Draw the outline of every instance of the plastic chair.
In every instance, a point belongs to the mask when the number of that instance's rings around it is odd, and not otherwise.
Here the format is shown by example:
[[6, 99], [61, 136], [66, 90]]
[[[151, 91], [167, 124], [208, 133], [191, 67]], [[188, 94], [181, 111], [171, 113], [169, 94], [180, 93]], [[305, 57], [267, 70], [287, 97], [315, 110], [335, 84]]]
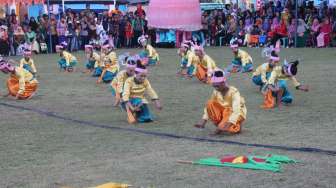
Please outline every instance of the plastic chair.
[[259, 35], [252, 35], [251, 34], [249, 44], [252, 45], [250, 44], [257, 45], [259, 42]]
[[265, 35], [260, 35], [259, 38], [259, 44], [262, 44], [263, 45], [267, 43], [267, 36]]

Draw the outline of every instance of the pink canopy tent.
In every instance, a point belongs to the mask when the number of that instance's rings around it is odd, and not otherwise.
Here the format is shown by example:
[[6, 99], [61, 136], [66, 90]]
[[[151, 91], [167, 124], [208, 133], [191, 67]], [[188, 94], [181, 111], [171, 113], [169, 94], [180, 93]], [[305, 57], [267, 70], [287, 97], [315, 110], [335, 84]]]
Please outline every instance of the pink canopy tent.
[[9, 4], [9, 5], [14, 3], [14, 4], [18, 5], [19, 4], [33, 4], [34, 1], [35, 4], [44, 3], [44, 0], [0, 0], [0, 5], [4, 5]]
[[199, 0], [150, 0], [148, 11], [148, 25], [151, 27], [165, 29], [175, 29], [185, 31], [194, 31], [202, 29], [201, 20], [201, 12]]

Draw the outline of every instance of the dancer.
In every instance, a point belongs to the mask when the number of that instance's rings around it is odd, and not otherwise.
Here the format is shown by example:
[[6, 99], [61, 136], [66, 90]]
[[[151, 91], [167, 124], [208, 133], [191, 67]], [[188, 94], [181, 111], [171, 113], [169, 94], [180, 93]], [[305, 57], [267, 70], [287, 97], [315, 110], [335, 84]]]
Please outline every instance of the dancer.
[[148, 36], [143, 35], [138, 38], [138, 43], [143, 47], [143, 51], [140, 53], [140, 57], [143, 58], [148, 58], [148, 65], [155, 65], [160, 64], [159, 59], [159, 55], [155, 49], [155, 48], [148, 44]]
[[88, 71], [88, 72], [92, 72], [94, 69], [94, 67], [97, 61], [98, 61], [98, 65], [99, 64], [100, 58], [99, 54], [96, 52], [94, 52], [94, 47], [91, 45], [85, 45], [85, 51], [87, 59], [87, 62], [86, 67]]
[[77, 63], [77, 58], [73, 55], [65, 50], [67, 48], [67, 44], [68, 43], [64, 42], [60, 44], [62, 45], [56, 45], [56, 50], [59, 54], [61, 58], [58, 62], [60, 69], [60, 71], [74, 72], [74, 68]]
[[253, 71], [253, 64], [252, 57], [246, 52], [240, 49], [239, 48], [238, 42], [239, 41], [235, 40], [230, 44], [230, 46], [234, 55], [234, 60], [233, 60], [230, 68], [228, 68], [228, 71], [232, 73], [240, 72], [244, 73]]
[[295, 77], [297, 73], [297, 67], [299, 63], [299, 61], [294, 61], [281, 66], [278, 66], [274, 68], [267, 83], [264, 87], [263, 89], [264, 97], [264, 103], [261, 107], [266, 109], [275, 107], [276, 103], [279, 108], [280, 108], [282, 104], [282, 103], [287, 104], [291, 104], [293, 100], [293, 97], [289, 91], [288, 87], [287, 86], [287, 79], [291, 80], [296, 89], [299, 90], [307, 92], [309, 91], [309, 87], [304, 85], [300, 84]]
[[146, 68], [142, 63], [138, 62], [135, 71], [135, 76], [128, 78], [125, 82], [123, 92], [122, 94], [123, 106], [126, 109], [128, 117], [128, 122], [133, 123], [140, 122], [138, 123], [150, 122], [154, 120], [149, 110], [148, 106], [148, 102], [144, 95], [146, 91], [154, 102], [157, 109], [161, 110], [162, 109], [159, 98], [157, 94], [151, 86], [151, 85], [147, 78], [148, 72]]
[[15, 97], [15, 99], [23, 100], [32, 98], [36, 92], [36, 91], [38, 87], [38, 82], [32, 73], [27, 70], [23, 68], [18, 66], [13, 65], [17, 63], [15, 61], [9, 60], [8, 62], [4, 60], [0, 60], [0, 71], [1, 71], [6, 74], [10, 73], [10, 76], [7, 81], [8, 94], [4, 96], [6, 96], [6, 97], [10, 95], [14, 97]]
[[19, 67], [25, 69], [31, 73], [35, 76], [36, 76], [37, 72], [33, 59], [31, 57], [32, 53], [29, 49], [25, 49], [23, 52], [23, 56], [24, 56], [20, 61]]
[[213, 135], [222, 134], [226, 132], [234, 134], [239, 133], [241, 130], [242, 123], [245, 121], [247, 112], [244, 99], [236, 88], [227, 84], [226, 79], [224, 72], [220, 70], [216, 70], [213, 74], [211, 78], [211, 82], [214, 89], [213, 93], [205, 108], [202, 120], [197, 123], [194, 127], [200, 128], [204, 128], [206, 124], [209, 119], [214, 123], [217, 128]]
[[118, 106], [121, 100], [124, 85], [126, 80], [131, 77], [134, 76], [137, 62], [140, 63], [141, 63], [139, 58], [126, 56], [124, 60], [126, 63], [126, 69], [119, 72], [116, 77], [115, 77], [111, 83], [112, 90], [112, 94], [115, 98], [114, 101], [114, 106]]
[[202, 46], [194, 46], [195, 54], [198, 57], [198, 61], [195, 74], [197, 78], [201, 81], [205, 83], [209, 83], [211, 76], [214, 70], [217, 69], [216, 63], [215, 62], [211, 57], [206, 54]]
[[264, 85], [267, 84], [267, 81], [270, 76], [272, 71], [273, 71], [273, 68], [279, 64], [280, 59], [278, 55], [277, 55], [275, 51], [272, 51], [270, 56], [269, 57], [269, 61], [259, 66], [253, 74], [252, 80], [254, 84], [260, 87], [260, 91]]
[[181, 58], [180, 69], [177, 74], [182, 76], [186, 76], [187, 77], [192, 78], [195, 73], [196, 68], [199, 61], [198, 58], [192, 50], [191, 47], [191, 42], [186, 41], [182, 43], [180, 49], [178, 50], [178, 54], [179, 54]]
[[119, 66], [117, 56], [113, 49], [110, 45], [107, 44], [102, 47], [102, 53], [101, 57], [103, 62], [102, 64], [103, 66], [101, 67], [102, 69], [101, 75], [97, 81], [97, 83], [101, 83], [103, 81], [104, 83], [108, 83], [112, 81], [113, 79], [117, 74], [119, 70]]

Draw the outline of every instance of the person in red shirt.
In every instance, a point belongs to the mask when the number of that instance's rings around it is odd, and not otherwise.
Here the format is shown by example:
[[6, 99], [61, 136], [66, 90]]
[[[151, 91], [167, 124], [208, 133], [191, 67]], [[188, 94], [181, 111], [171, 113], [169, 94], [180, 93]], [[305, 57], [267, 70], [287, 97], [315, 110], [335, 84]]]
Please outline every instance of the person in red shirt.
[[139, 3], [137, 6], [137, 10], [135, 11], [135, 15], [139, 16], [140, 17], [146, 16], [146, 14], [144, 10], [142, 9], [142, 5]]
[[274, 34], [271, 40], [271, 45], [275, 46], [276, 42], [280, 39], [288, 36], [287, 28], [285, 20], [282, 19], [280, 23], [275, 29]]

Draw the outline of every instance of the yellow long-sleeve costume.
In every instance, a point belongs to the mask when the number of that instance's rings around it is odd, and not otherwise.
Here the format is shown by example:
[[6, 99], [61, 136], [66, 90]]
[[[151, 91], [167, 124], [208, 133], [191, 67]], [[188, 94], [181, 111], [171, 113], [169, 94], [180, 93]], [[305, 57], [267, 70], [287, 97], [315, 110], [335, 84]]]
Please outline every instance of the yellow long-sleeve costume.
[[262, 65], [258, 66], [256, 70], [255, 71], [254, 73], [253, 71], [253, 76], [261, 76], [261, 79], [262, 83], [267, 83], [267, 73], [271, 73], [273, 70], [274, 69], [269, 66], [269, 63], [263, 63]]
[[22, 58], [20, 61], [19, 67], [22, 68], [24, 68], [25, 65], [28, 65], [30, 68], [32, 73], [37, 73], [37, 72], [34, 62], [32, 58], [29, 58], [29, 59], [27, 62], [25, 58]]
[[77, 60], [77, 58], [73, 55], [70, 53], [66, 51], [64, 51], [62, 52], [63, 58], [64, 58], [66, 62], [66, 66], [70, 66], [72, 64], [76, 64]]
[[288, 76], [284, 74], [283, 75], [282, 68], [281, 66], [276, 66], [273, 70], [269, 79], [268, 80], [268, 84], [273, 85], [274, 85], [279, 81], [284, 80], [288, 80], [288, 79], [292, 81], [292, 82], [295, 87], [300, 86], [300, 84], [295, 77], [296, 76]]
[[150, 82], [146, 79], [144, 82], [144, 83], [139, 84], [135, 82], [135, 78], [133, 77], [129, 77], [125, 82], [122, 97], [123, 101], [129, 101], [131, 97], [132, 98], [138, 98], [142, 99], [142, 103], [145, 104], [149, 103], [145, 97], [145, 93], [146, 91], [151, 98], [152, 99], [158, 99], [158, 96], [154, 89], [151, 86]]
[[209, 78], [213, 72], [217, 67], [215, 62], [210, 56], [206, 55], [203, 55], [205, 56], [201, 59], [200, 58], [196, 59], [195, 57], [196, 62], [198, 60], [197, 64], [196, 73], [196, 77], [201, 81], [205, 80], [208, 76]]
[[10, 77], [7, 81], [8, 91], [9, 89], [9, 94], [13, 96], [19, 95], [19, 99], [26, 99], [28, 98], [37, 90], [38, 82], [32, 73], [21, 67], [15, 67], [15, 73], [12, 73]]
[[145, 50], [146, 48], [146, 50], [148, 53], [148, 57], [152, 59], [156, 59], [154, 60], [159, 61], [159, 55], [155, 49], [154, 47], [153, 47], [149, 44], [147, 44]]
[[[267, 84], [274, 86], [278, 89], [282, 89], [282, 93], [281, 98], [278, 98], [278, 100], [281, 100], [282, 103], [288, 103], [286, 104], [292, 103], [293, 99], [293, 98], [287, 87], [287, 80], [291, 80], [293, 84], [296, 88], [300, 86], [300, 84], [294, 76], [289, 76], [284, 74], [282, 71], [283, 68], [280, 66], [276, 66], [273, 70], [268, 80]], [[276, 100], [274, 96], [275, 95], [271, 89], [269, 89], [265, 91], [263, 105], [260, 107], [268, 109], [269, 108], [273, 108], [276, 104]], [[279, 103], [280, 101], [278, 101], [278, 105]]]
[[122, 70], [124, 71], [120, 71], [114, 79], [112, 80], [111, 85], [114, 90], [116, 94], [116, 96], [121, 95], [123, 91], [123, 87], [126, 81], [129, 77], [126, 70]]
[[93, 52], [91, 57], [89, 57], [90, 62], [91, 61], [94, 61], [95, 62], [95, 66], [97, 62], [98, 65], [100, 61], [101, 61], [100, 56], [97, 52]]
[[220, 91], [214, 90], [212, 95], [209, 100], [205, 109], [204, 108], [203, 120], [212, 120], [217, 127], [222, 128], [225, 122], [229, 122], [233, 124], [228, 131], [232, 133], [236, 133], [240, 132], [241, 128], [241, 124], [246, 118], [247, 111], [244, 98], [240, 95], [239, 91], [233, 86], [229, 86], [229, 89], [224, 97]]
[[253, 62], [252, 58], [247, 52], [240, 49], [239, 48], [237, 55], [236, 53], [234, 58], [237, 59], [239, 59], [241, 62], [241, 66], [247, 66], [245, 65]]
[[120, 69], [118, 62], [117, 56], [115, 52], [111, 52], [106, 56], [108, 57], [110, 62], [112, 62], [108, 65], [109, 64], [105, 64], [106, 70], [111, 72], [115, 72], [119, 71], [119, 67]]
[[187, 61], [188, 59], [187, 68], [192, 67], [193, 67], [191, 74], [194, 75], [195, 75], [197, 66], [200, 61], [198, 57], [198, 56], [195, 55], [195, 53], [189, 50], [188, 50], [186, 55]]

